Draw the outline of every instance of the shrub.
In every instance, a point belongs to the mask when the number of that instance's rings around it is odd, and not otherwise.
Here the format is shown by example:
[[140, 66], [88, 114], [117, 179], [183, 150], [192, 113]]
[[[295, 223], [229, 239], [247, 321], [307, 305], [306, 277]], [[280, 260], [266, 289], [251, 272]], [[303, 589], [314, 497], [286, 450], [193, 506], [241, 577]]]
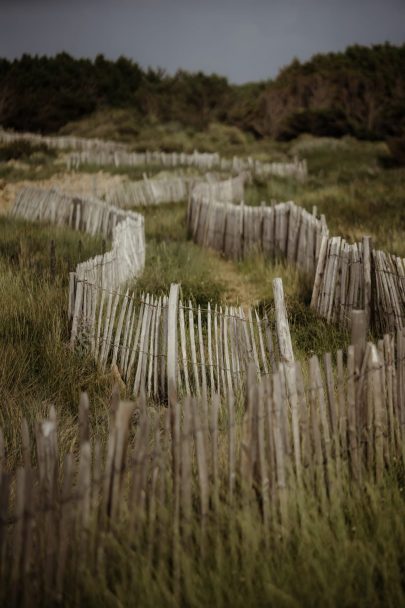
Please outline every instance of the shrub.
[[352, 125], [342, 110], [336, 109], [322, 109], [320, 110], [309, 110], [299, 111], [289, 115], [278, 137], [279, 140], [288, 141], [304, 133], [311, 134], [315, 136], [341, 137], [353, 132]]
[[12, 160], [18, 160], [25, 161], [30, 159], [35, 154], [39, 154], [54, 157], [56, 156], [56, 152], [50, 149], [44, 144], [32, 144], [27, 141], [17, 141], [0, 146], [0, 161], [5, 162]]

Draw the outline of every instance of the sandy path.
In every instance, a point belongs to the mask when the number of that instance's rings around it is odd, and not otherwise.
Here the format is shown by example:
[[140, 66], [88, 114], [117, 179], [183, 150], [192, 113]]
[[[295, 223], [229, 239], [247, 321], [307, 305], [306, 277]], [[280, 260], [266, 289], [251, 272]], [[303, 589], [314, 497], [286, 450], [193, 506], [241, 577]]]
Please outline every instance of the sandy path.
[[96, 195], [102, 198], [111, 190], [128, 178], [118, 175], [114, 176], [101, 171], [93, 174], [70, 172], [61, 172], [46, 180], [33, 180], [27, 179], [15, 182], [8, 182], [5, 180], [0, 180], [0, 213], [4, 213], [8, 211], [15, 199], [17, 192], [24, 187], [31, 186], [42, 188], [59, 188], [64, 191], [72, 194], [85, 195]]
[[238, 304], [245, 309], [258, 303], [261, 298], [261, 294], [256, 285], [249, 281], [247, 277], [242, 274], [235, 263], [222, 257], [218, 254], [215, 254], [216, 260], [215, 266], [216, 268], [216, 277], [224, 286], [223, 296], [226, 302], [232, 305]]

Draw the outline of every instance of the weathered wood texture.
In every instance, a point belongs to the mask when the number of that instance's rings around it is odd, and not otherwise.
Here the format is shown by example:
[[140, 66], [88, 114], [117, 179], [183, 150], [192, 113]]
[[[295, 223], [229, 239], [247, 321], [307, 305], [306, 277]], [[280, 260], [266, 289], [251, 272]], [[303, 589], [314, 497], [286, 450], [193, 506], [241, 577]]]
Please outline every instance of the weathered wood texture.
[[24, 140], [35, 144], [44, 143], [49, 147], [60, 150], [77, 150], [68, 157], [68, 167], [72, 169], [84, 164], [101, 165], [113, 165], [117, 167], [156, 166], [172, 167], [183, 166], [192, 166], [204, 170], [216, 169], [238, 173], [248, 170], [258, 176], [264, 177], [274, 175], [282, 177], [292, 177], [303, 180], [307, 175], [307, 164], [305, 160], [295, 159], [291, 162], [261, 162], [250, 157], [242, 158], [235, 156], [231, 159], [223, 158], [216, 153], [202, 153], [195, 150], [192, 154], [173, 152], [167, 153], [159, 151], [131, 152], [126, 144], [96, 139], [88, 139], [71, 136], [42, 136], [37, 134], [6, 131], [0, 128], [0, 143], [7, 143]]
[[227, 204], [194, 195], [190, 198], [188, 212], [188, 229], [191, 236], [196, 243], [222, 252], [234, 259], [241, 259], [254, 249], [262, 251], [271, 259], [278, 257], [284, 258], [309, 274], [314, 274], [321, 244], [322, 236], [329, 234], [324, 217], [318, 219], [304, 209], [290, 202], [267, 206], [255, 207]]
[[166, 153], [158, 151], [150, 152], [132, 152], [120, 150], [100, 150], [90, 149], [71, 153], [68, 160], [68, 169], [74, 169], [87, 164], [102, 166], [112, 165], [118, 167], [160, 166], [167, 167], [195, 167], [203, 171], [214, 170], [226, 171], [238, 174], [244, 171], [249, 171], [257, 177], [265, 177], [274, 176], [301, 179], [305, 179], [307, 175], [307, 164], [305, 160], [296, 159], [290, 162], [263, 162], [250, 157], [244, 158], [234, 156], [232, 159], [224, 158], [216, 153], [202, 153], [195, 150], [192, 154], [172, 152]]
[[233, 178], [219, 180], [210, 174], [200, 177], [175, 176], [168, 178], [148, 178], [144, 174], [144, 179], [136, 182], [124, 182], [107, 194], [107, 200], [112, 204], [122, 208], [156, 205], [167, 203], [186, 201], [193, 192], [223, 201], [241, 201], [244, 196], [244, 185], [248, 174], [243, 173]]
[[[15, 470], [8, 463], [8, 446], [1, 437], [0, 502], [0, 602], [3, 606], [64, 604], [71, 595], [82, 568], [104, 577], [109, 550], [119, 542], [155, 568], [165, 560], [177, 566], [180, 545], [186, 551], [194, 534], [204, 559], [208, 524], [215, 539], [224, 528], [224, 511], [237, 524], [250, 508], [257, 526], [262, 526], [264, 548], [268, 533], [286, 534], [290, 526], [301, 526], [304, 493], [308, 493], [325, 515], [347, 504], [347, 495], [367, 491], [370, 482], [381, 483], [386, 470], [390, 475], [405, 460], [404, 332], [398, 332], [396, 337], [385, 336], [382, 347], [369, 343], [360, 374], [353, 374], [353, 352], [350, 346], [346, 357], [339, 351], [336, 373], [326, 355], [324, 368], [315, 356], [302, 366], [297, 364], [287, 380], [288, 362], [258, 381], [250, 372], [246, 392], [236, 402], [232, 394], [225, 394], [209, 407], [205, 396], [174, 402], [166, 415], [145, 407], [141, 397], [137, 404], [113, 399], [107, 442], [90, 443], [89, 402], [81, 396], [77, 442], [70, 453], [62, 453], [57, 434], [59, 426], [55, 408], [31, 430], [25, 420], [22, 429], [23, 465]], [[30, 461], [35, 449], [37, 458]], [[180, 584], [187, 576], [179, 576]]]
[[127, 145], [118, 142], [102, 140], [95, 138], [84, 138], [73, 136], [46, 136], [34, 133], [9, 131], [5, 130], [0, 127], [0, 143], [7, 144], [20, 141], [26, 141], [32, 144], [44, 144], [53, 149], [62, 150], [75, 150], [88, 151], [90, 150], [110, 152], [127, 150]]
[[149, 294], [141, 296], [100, 287], [81, 280], [72, 275], [72, 328], [71, 344], [91, 351], [100, 367], [104, 370], [111, 366], [115, 367], [132, 394], [137, 395], [141, 393], [157, 399], [167, 400], [169, 377], [174, 393], [181, 395], [225, 395], [229, 392], [237, 393], [245, 383], [248, 366], [253, 363], [258, 377], [276, 371], [278, 362], [294, 360], [281, 280], [277, 283], [275, 308], [263, 314], [254, 309], [244, 310], [240, 307], [211, 307], [203, 308], [184, 303], [177, 297], [155, 297]]
[[112, 239], [112, 249], [104, 254], [97, 256], [78, 265], [76, 269], [77, 280], [83, 281], [109, 289], [114, 289], [129, 279], [138, 276], [143, 270], [145, 258], [145, 244], [144, 219], [141, 214], [128, 211], [123, 211], [96, 199], [90, 198], [80, 198], [65, 194], [56, 190], [46, 190], [35, 188], [26, 188], [19, 192], [10, 213], [13, 217], [19, 217], [32, 221], [42, 221], [51, 223], [58, 226], [66, 226], [92, 234], [99, 234]]
[[370, 247], [369, 237], [364, 237], [363, 242], [350, 245], [341, 237], [334, 237], [323, 241], [317, 267], [311, 305], [321, 316], [332, 322], [337, 322], [347, 327], [350, 326], [351, 314], [354, 309], [365, 309], [370, 327], [380, 335], [405, 327], [405, 259]]

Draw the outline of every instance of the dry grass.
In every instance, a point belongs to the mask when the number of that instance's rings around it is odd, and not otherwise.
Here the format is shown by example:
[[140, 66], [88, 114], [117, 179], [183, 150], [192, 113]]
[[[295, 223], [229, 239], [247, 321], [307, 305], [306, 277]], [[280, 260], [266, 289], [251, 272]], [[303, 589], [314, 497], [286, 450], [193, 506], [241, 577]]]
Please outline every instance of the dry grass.
[[[330, 513], [322, 513], [310, 493], [305, 494], [304, 516], [297, 517], [286, 538], [273, 529], [267, 549], [263, 547], [264, 532], [259, 510], [254, 506], [233, 510], [225, 505], [215, 520], [207, 524], [209, 558], [202, 560], [195, 542], [183, 547], [181, 555], [186, 574], [180, 605], [189, 607], [216, 606], [399, 606], [405, 603], [405, 532], [404, 473], [399, 466], [380, 486], [366, 485], [358, 495], [345, 488], [340, 501]], [[32, 425], [54, 403], [58, 411], [61, 445], [67, 449], [75, 448], [78, 395], [83, 386], [91, 393], [93, 437], [104, 438], [108, 423], [108, 401], [114, 379], [111, 373], [102, 374], [91, 359], [66, 347], [70, 333], [67, 321], [67, 271], [79, 261], [101, 250], [101, 242], [79, 234], [2, 218], [0, 236], [0, 393], [2, 397], [0, 424], [4, 428], [10, 467], [20, 460], [20, 425], [24, 415]], [[275, 276], [283, 277], [294, 345], [299, 356], [335, 350], [348, 343], [346, 334], [318, 320], [309, 310], [310, 285], [301, 275], [283, 263], [271, 264], [258, 252], [239, 264], [226, 261], [213, 252], [206, 252], [186, 240], [185, 205], [170, 205], [145, 210], [148, 247], [146, 269], [136, 288], [156, 293], [167, 288], [171, 281], [182, 281], [184, 293], [199, 302], [233, 300], [267, 306], [272, 299], [271, 282]], [[264, 199], [293, 199], [309, 208], [314, 204], [326, 214], [331, 231], [354, 237], [367, 230], [380, 245], [404, 254], [404, 170], [387, 170], [379, 165], [378, 156], [385, 153], [382, 145], [348, 142], [343, 145], [328, 144], [290, 147], [290, 152], [304, 149], [309, 161], [310, 177], [304, 185], [275, 179], [253, 185], [247, 197], [252, 204]], [[176, 606], [180, 604], [172, 591], [172, 564], [166, 558], [158, 571], [149, 567], [147, 539], [130, 537], [124, 523], [106, 535], [105, 568], [96, 573], [83, 565], [79, 579], [80, 606]], [[57, 241], [57, 279], [52, 283], [49, 271], [49, 239]], [[162, 529], [160, 541], [163, 555], [169, 556], [172, 538]], [[77, 605], [78, 595], [65, 597], [65, 606]], [[275, 146], [272, 142], [257, 147], [258, 154]], [[279, 147], [280, 156], [289, 151], [286, 145]], [[192, 526], [199, 526], [197, 515]], [[172, 517], [170, 504], [166, 516]]]

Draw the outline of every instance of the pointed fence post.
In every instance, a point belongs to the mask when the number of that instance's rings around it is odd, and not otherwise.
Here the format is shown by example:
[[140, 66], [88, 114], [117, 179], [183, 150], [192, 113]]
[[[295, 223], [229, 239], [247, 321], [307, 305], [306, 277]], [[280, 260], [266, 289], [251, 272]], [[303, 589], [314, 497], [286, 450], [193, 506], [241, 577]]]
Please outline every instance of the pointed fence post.
[[284, 297], [282, 278], [275, 278], [272, 283], [273, 287], [273, 293], [275, 305], [276, 323], [278, 341], [281, 360], [284, 363], [290, 363], [294, 362], [294, 357], [290, 332]]
[[176, 402], [177, 398], [177, 325], [178, 307], [180, 284], [171, 284], [168, 302], [168, 322], [167, 345], [167, 382], [168, 400], [169, 404]]
[[367, 323], [370, 324], [372, 305], [372, 295], [371, 272], [371, 236], [364, 236], [362, 240], [363, 244], [363, 270], [364, 292], [364, 299], [363, 304], [367, 319]]

